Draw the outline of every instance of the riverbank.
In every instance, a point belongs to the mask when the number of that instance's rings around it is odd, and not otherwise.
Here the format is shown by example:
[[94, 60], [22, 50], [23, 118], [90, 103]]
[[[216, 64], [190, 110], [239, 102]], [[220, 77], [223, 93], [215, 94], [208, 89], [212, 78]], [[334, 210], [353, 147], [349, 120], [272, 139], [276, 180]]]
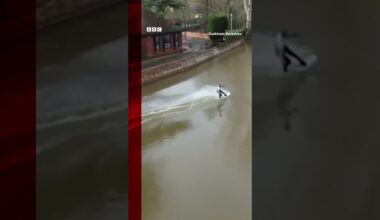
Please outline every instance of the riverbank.
[[179, 59], [166, 63], [143, 69], [142, 72], [142, 84], [145, 85], [157, 81], [161, 79], [181, 73], [201, 64], [226, 52], [245, 44], [245, 40], [244, 39], [236, 41], [222, 44], [194, 54], [190, 54]]

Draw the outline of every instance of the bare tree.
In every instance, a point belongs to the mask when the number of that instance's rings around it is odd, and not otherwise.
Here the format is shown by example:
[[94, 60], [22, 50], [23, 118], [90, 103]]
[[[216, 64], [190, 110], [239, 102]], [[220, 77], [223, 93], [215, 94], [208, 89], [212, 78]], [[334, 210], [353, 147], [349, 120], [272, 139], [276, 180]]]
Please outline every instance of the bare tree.
[[[205, 31], [207, 29], [207, 23], [209, 15], [214, 14], [221, 14], [225, 15], [229, 18], [229, 22], [231, 22], [231, 13], [233, 17], [232, 21], [234, 29], [247, 29], [249, 32], [251, 28], [251, 22], [252, 0], [166, 0], [172, 2], [179, 2], [182, 6], [181, 10], [174, 10], [174, 14], [172, 13], [167, 13], [172, 17], [176, 17], [180, 19], [185, 23], [189, 22], [197, 18], [202, 22], [201, 25]], [[143, 0], [147, 2], [152, 1], [162, 2], [161, 0]]]
[[244, 9], [246, 16], [246, 23], [245, 27], [249, 32], [251, 28], [251, 13], [252, 7], [251, 0], [243, 0], [244, 2]]

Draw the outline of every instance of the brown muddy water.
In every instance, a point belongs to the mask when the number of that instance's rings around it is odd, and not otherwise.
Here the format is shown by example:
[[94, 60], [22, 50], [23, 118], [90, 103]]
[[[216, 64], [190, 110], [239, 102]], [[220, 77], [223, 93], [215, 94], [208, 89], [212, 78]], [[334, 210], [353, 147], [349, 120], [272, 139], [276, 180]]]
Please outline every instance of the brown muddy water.
[[[251, 219], [252, 183], [252, 160], [251, 113], [252, 95], [251, 48], [248, 44], [207, 62], [185, 73], [149, 85], [143, 88], [143, 120], [142, 135], [143, 147], [142, 182], [143, 220], [194, 220], [229, 220], [234, 219], [247, 220]], [[231, 92], [231, 96], [226, 99], [218, 100], [215, 86], [220, 83]]]

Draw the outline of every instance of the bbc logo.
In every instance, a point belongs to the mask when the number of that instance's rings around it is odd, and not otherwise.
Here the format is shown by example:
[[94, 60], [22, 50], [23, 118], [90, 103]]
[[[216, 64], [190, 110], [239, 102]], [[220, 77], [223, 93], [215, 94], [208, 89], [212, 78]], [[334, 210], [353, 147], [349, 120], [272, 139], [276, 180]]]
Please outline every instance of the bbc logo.
[[162, 32], [162, 27], [147, 27], [146, 30], [148, 32]]

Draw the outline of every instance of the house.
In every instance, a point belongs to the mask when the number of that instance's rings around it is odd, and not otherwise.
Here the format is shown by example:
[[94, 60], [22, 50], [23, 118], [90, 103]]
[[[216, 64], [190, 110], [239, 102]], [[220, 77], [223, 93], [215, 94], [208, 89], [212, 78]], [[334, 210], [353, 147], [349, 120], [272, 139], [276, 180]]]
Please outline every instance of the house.
[[185, 29], [182, 27], [171, 24], [164, 19], [160, 17], [153, 12], [146, 8], [142, 8], [142, 37], [141, 41], [142, 45], [142, 57], [147, 58], [156, 57], [183, 51], [182, 42], [182, 33]]

